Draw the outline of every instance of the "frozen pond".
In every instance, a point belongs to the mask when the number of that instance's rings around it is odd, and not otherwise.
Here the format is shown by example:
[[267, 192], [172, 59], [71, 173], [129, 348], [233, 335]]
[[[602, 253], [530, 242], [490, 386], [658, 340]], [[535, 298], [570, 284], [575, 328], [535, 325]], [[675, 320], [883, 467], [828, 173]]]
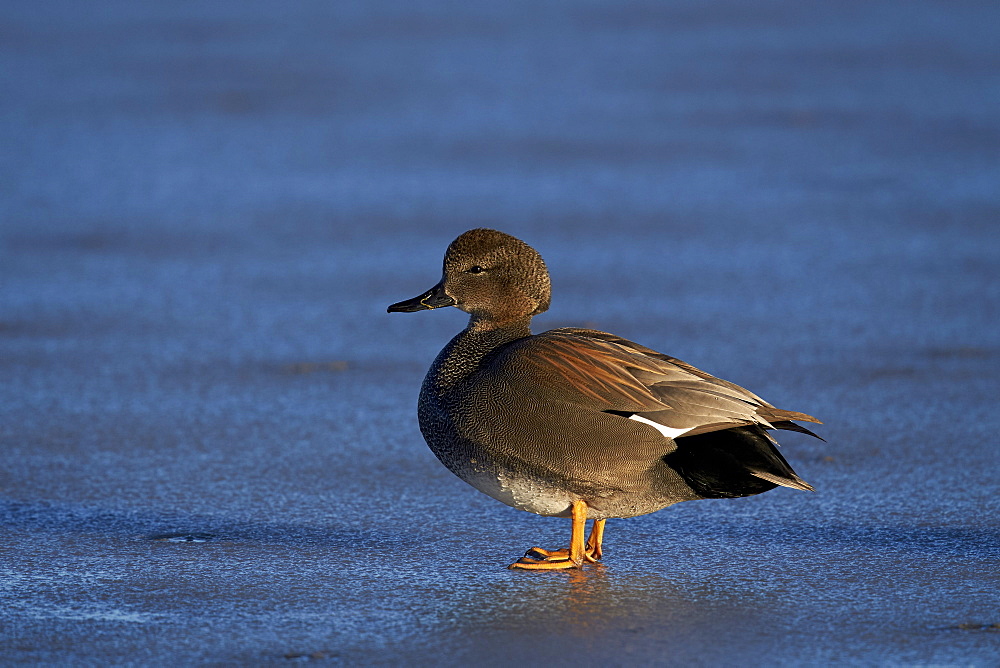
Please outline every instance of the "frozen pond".
[[[1000, 6], [995, 2], [789, 2], [290, 3], [5, 2], [0, 21], [0, 664], [142, 664], [735, 665], [871, 664], [994, 666], [1000, 663], [1000, 161]], [[681, 504], [651, 516], [608, 522], [605, 566], [574, 573], [513, 573], [504, 567], [532, 545], [564, 545], [570, 523], [523, 514], [483, 496], [448, 473], [423, 444], [414, 414], [418, 385], [435, 354], [465, 322], [458, 310], [387, 316], [385, 306], [431, 287], [450, 239], [476, 225], [495, 227], [525, 239], [543, 254], [553, 275], [554, 304], [535, 327], [590, 326], [618, 333], [741, 384], [781, 407], [817, 415], [826, 443], [786, 434], [782, 453], [817, 493], [779, 489], [754, 498]]]

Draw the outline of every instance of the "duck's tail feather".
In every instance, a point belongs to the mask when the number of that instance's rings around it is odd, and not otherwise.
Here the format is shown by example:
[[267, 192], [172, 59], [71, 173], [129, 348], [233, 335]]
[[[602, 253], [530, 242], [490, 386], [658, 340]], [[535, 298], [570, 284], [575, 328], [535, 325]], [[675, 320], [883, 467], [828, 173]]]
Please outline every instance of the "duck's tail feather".
[[788, 420], [783, 420], [770, 423], [777, 429], [792, 431], [806, 434], [816, 438], [825, 442], [823, 438], [807, 428]]

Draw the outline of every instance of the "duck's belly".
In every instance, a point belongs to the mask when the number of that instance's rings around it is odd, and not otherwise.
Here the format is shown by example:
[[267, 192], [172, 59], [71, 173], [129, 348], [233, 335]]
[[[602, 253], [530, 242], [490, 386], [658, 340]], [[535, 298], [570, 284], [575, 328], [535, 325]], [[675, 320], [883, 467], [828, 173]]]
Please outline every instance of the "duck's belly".
[[573, 502], [582, 498], [588, 505], [588, 519], [599, 519], [633, 517], [658, 511], [686, 498], [656, 493], [648, 486], [643, 486], [642, 491], [618, 489], [600, 489], [583, 482], [575, 483], [555, 482], [517, 463], [501, 462], [467, 441], [461, 453], [454, 446], [442, 450], [428, 439], [429, 446], [442, 463], [460, 478], [481, 492], [513, 508], [544, 516], [570, 517]]
[[571, 507], [575, 497], [565, 489], [545, 483], [533, 476], [504, 470], [499, 467], [481, 466], [473, 459], [468, 469], [458, 474], [465, 481], [480, 491], [505, 504], [524, 511], [546, 516], [569, 516]]
[[505, 470], [501, 468], [477, 467], [473, 464], [469, 469], [457, 475], [480, 491], [509, 506], [543, 516], [570, 517], [573, 501], [583, 499], [588, 505], [587, 519], [600, 519], [632, 517], [658, 511], [684, 499], [655, 494], [650, 491], [603, 490], [595, 489], [574, 492], [566, 487], [551, 484], [527, 472]]

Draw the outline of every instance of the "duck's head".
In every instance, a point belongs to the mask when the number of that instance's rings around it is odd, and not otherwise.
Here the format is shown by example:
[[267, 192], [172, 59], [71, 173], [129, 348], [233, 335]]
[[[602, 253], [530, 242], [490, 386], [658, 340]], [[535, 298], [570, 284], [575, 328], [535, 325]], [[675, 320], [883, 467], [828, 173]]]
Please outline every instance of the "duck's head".
[[388, 306], [388, 312], [410, 312], [447, 306], [455, 306], [471, 314], [474, 324], [488, 329], [525, 321], [547, 309], [550, 303], [551, 287], [547, 269], [540, 255], [527, 244], [514, 237], [495, 230], [480, 228], [463, 233], [449, 245], [444, 259], [442, 281], [420, 296]]

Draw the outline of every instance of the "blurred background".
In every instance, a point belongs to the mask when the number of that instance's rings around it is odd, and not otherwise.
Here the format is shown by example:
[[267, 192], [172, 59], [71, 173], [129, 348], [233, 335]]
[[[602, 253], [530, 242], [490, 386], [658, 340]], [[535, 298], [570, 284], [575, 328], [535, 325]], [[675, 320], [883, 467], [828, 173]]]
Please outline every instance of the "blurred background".
[[[437, 662], [540, 660], [598, 665], [616, 661], [775, 664], [822, 661], [995, 665], [1000, 659], [997, 398], [1000, 363], [1000, 4], [974, 1], [548, 2], [42, 2], [0, 6], [0, 516], [6, 536], [0, 545], [0, 661], [155, 662], [413, 661], [431, 650]], [[436, 353], [465, 323], [458, 310], [388, 316], [384, 307], [433, 286], [448, 242], [479, 225], [513, 233], [541, 251], [553, 275], [554, 305], [535, 327], [586, 326], [610, 330], [746, 386], [775, 404], [823, 418], [826, 443], [790, 436], [784, 454], [818, 494], [781, 490], [748, 500], [693, 503], [609, 526], [608, 567], [575, 576], [510, 574], [502, 568], [531, 545], [564, 543], [569, 527], [496, 505], [447, 473], [426, 449], [415, 424], [420, 379]]]

